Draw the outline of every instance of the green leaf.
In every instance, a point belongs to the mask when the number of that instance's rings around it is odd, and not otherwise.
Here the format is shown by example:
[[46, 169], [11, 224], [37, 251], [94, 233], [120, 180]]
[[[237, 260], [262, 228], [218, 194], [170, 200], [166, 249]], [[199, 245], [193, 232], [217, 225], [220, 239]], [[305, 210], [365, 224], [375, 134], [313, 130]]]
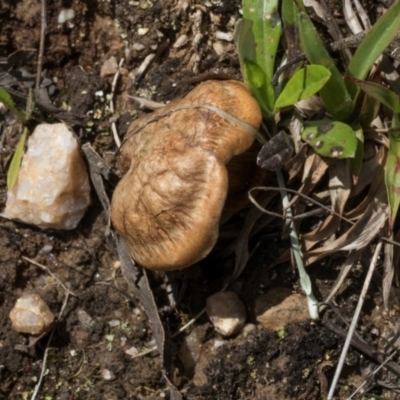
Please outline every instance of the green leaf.
[[244, 19], [252, 21], [253, 25], [252, 30], [255, 40], [257, 57], [256, 62], [264, 71], [269, 80], [271, 80], [274, 73], [275, 59], [279, 44], [282, 28], [279, 12], [279, 0], [243, 0], [242, 3], [243, 15]]
[[26, 127], [25, 127], [18, 143], [10, 164], [10, 166], [7, 175], [7, 186], [10, 191], [14, 186], [17, 181], [20, 168], [21, 162], [24, 152], [24, 148], [28, 131]]
[[288, 106], [305, 99], [316, 93], [323, 87], [332, 74], [325, 67], [318, 65], [310, 65], [298, 70], [289, 81], [275, 103], [275, 109]]
[[0, 88], [0, 102], [1, 102], [7, 106], [22, 123], [26, 123], [26, 118], [25, 114], [17, 109], [9, 93], [2, 88]]
[[251, 87], [258, 90], [259, 89], [263, 86], [264, 86], [267, 79], [265, 73], [261, 67], [253, 61], [245, 59], [244, 62], [244, 73], [246, 80]]
[[267, 78], [265, 71], [257, 64], [256, 46], [252, 29], [253, 23], [248, 20], [240, 20], [236, 25], [234, 34], [236, 46], [237, 46], [242, 73], [244, 79], [251, 89], [261, 108], [264, 116], [268, 118], [272, 117], [275, 99], [274, 89], [271, 80]]
[[298, 10], [299, 16], [298, 20], [301, 43], [308, 60], [312, 64], [322, 65], [330, 71], [331, 77], [320, 91], [320, 95], [328, 111], [338, 119], [343, 120], [349, 119], [353, 110], [352, 100], [348, 92], [343, 78], [323, 44], [308, 15], [304, 12]]
[[[396, 1], [378, 21], [374, 25], [357, 49], [347, 69], [347, 74], [358, 79], [365, 79], [373, 64], [390, 43], [400, 28], [400, 1]], [[348, 87], [353, 98], [354, 98], [357, 92], [357, 88], [350, 82]]]
[[328, 157], [341, 159], [354, 157], [357, 147], [357, 139], [356, 134], [350, 126], [341, 122], [326, 119], [324, 120], [308, 122], [304, 124], [305, 127], [302, 133], [302, 139], [309, 143], [318, 154]]
[[256, 45], [252, 29], [253, 23], [249, 20], [241, 19], [236, 22], [234, 33], [234, 41], [238, 51], [239, 60], [243, 76], [245, 75], [244, 70], [245, 60], [253, 61], [252, 62], [257, 64]]
[[244, 77], [246, 82], [250, 87], [262, 110], [264, 116], [268, 118], [273, 116], [274, 91], [270, 80], [268, 80], [264, 72], [261, 67], [257, 64], [249, 60], [244, 60]]
[[389, 108], [396, 114], [399, 119], [400, 116], [400, 99], [398, 95], [389, 89], [379, 84], [371, 82], [359, 80], [354, 78], [348, 77], [370, 96], [378, 100], [383, 104]]
[[[393, 233], [393, 228], [400, 202], [400, 133], [389, 133], [389, 148], [385, 168], [385, 183], [387, 192], [389, 207], [389, 234]], [[398, 125], [396, 122], [394, 125]]]
[[[297, 4], [292, 0], [282, 0], [282, 9], [281, 13], [285, 29], [285, 39], [289, 34], [290, 39], [294, 39], [292, 36], [292, 32], [287, 32], [287, 29], [293, 29], [296, 37], [298, 33], [296, 22], [298, 18]], [[301, 0], [297, 2], [302, 10], [304, 10], [304, 6], [302, 0]], [[290, 44], [293, 40], [289, 40]]]

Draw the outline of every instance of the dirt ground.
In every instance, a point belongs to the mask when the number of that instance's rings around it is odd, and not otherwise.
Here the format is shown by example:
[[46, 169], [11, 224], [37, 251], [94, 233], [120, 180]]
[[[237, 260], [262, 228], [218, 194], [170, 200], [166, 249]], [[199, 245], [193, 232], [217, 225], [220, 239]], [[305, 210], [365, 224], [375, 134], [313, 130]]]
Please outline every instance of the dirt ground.
[[[142, 308], [135, 300], [121, 273], [118, 260], [105, 236], [107, 224], [100, 201], [93, 194], [93, 203], [76, 230], [69, 231], [46, 231], [0, 218], [0, 399], [30, 399], [41, 372], [49, 334], [37, 340], [12, 330], [8, 314], [22, 293], [38, 293], [56, 315], [65, 301], [66, 292], [53, 275], [71, 290], [62, 319], [56, 325], [50, 346], [42, 385], [37, 398], [45, 400], [100, 399], [169, 399], [169, 391], [164, 379], [159, 354], [154, 351], [139, 357], [134, 355], [154, 346], [154, 338]], [[189, 90], [209, 72], [241, 80], [237, 55], [232, 40], [219, 39], [222, 32], [231, 34], [241, 6], [238, 0], [183, 1], [127, 0], [56, 0], [47, 3], [47, 26], [43, 67], [43, 76], [47, 78], [50, 97], [53, 104], [85, 118], [73, 127], [82, 144], [89, 142], [108, 164], [114, 167], [116, 146], [111, 133], [111, 116], [106, 95], [110, 94], [114, 75], [99, 76], [104, 62], [114, 56], [118, 62], [124, 59], [115, 94], [118, 132], [122, 139], [130, 122], [144, 112], [127, 95], [139, 96], [160, 102], [166, 102]], [[248, 311], [248, 329], [226, 340], [216, 333], [207, 317], [203, 315], [194, 325], [169, 342], [172, 358], [172, 382], [186, 399], [321, 399], [326, 395], [343, 342], [326, 324], [326, 319], [344, 327], [339, 317], [328, 309], [323, 314], [322, 322], [290, 323], [282, 333], [262, 328], [256, 321], [254, 307], [256, 297], [271, 287], [285, 287], [301, 294], [298, 277], [288, 263], [268, 268], [289, 246], [289, 240], [281, 238], [282, 224], [274, 220], [251, 241], [251, 249], [255, 249], [248, 266], [235, 286]], [[182, 289], [182, 298], [176, 308], [165, 306], [164, 280], [161, 275], [151, 276], [151, 283], [165, 330], [172, 334], [202, 310], [208, 296], [220, 290], [233, 265], [233, 254], [224, 259], [215, 254], [181, 273], [172, 275]], [[18, 50], [39, 49], [41, 4], [38, 0], [0, 0], [0, 57], [6, 57]], [[398, 328], [399, 306], [394, 296], [390, 313], [382, 312], [379, 277], [377, 275], [359, 325], [361, 337], [373, 347], [378, 349]], [[336, 397], [344, 400], [361, 384], [375, 365], [369, 358], [352, 348], [348, 354]], [[322, 300], [337, 277], [342, 256], [333, 256], [309, 269], [318, 299]], [[10, 120], [0, 121], [2, 140], [0, 181], [1, 207], [5, 204], [7, 167], [20, 133]], [[363, 270], [359, 269], [352, 272], [336, 302], [342, 314], [350, 320], [362, 285]], [[194, 368], [185, 368], [178, 356], [182, 343], [189, 334], [197, 336], [199, 356]], [[33, 84], [36, 68], [36, 56], [13, 69], [20, 78], [24, 74], [24, 89]], [[371, 393], [393, 399], [398, 398], [395, 392], [369, 381]], [[73, 19], [61, 24], [57, 22], [60, 10], [70, 8], [76, 13]], [[141, 74], [137, 70], [151, 53], [154, 59]], [[46, 266], [52, 274], [27, 261], [27, 257]], [[242, 213], [235, 221], [236, 235], [246, 213]], [[42, 112], [36, 118], [52, 122], [52, 117]], [[340, 5], [335, 14], [342, 23]], [[379, 380], [390, 379], [385, 375], [379, 375]]]

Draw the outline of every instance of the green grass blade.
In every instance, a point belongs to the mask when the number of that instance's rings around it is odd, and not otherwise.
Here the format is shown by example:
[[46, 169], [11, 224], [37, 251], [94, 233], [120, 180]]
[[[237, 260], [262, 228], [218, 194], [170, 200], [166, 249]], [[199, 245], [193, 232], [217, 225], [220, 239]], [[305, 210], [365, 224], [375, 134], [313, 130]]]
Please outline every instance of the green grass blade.
[[323, 44], [308, 15], [304, 12], [298, 10], [298, 20], [301, 43], [308, 60], [312, 64], [322, 65], [330, 71], [331, 77], [320, 91], [320, 95], [328, 111], [336, 118], [340, 120], [346, 120], [351, 116], [353, 109], [352, 100], [348, 92], [343, 78]]
[[267, 78], [265, 71], [262, 68], [257, 62], [256, 44], [255, 41], [252, 28], [253, 26], [253, 22], [249, 20], [242, 20], [237, 23], [234, 36], [236, 45], [238, 50], [239, 58], [243, 77], [245, 81], [250, 87], [254, 96], [257, 100], [262, 110], [264, 117], [269, 118], [273, 116], [273, 113], [275, 98], [274, 90], [271, 79]]
[[282, 28], [279, 12], [279, 0], [243, 0], [242, 5], [244, 19], [250, 20], [253, 24], [252, 29], [256, 45], [257, 53], [257, 63], [264, 71], [269, 79], [272, 80], [275, 64], [275, 59], [279, 44]]
[[248, 60], [244, 60], [244, 77], [246, 82], [250, 87], [254, 96], [257, 100], [261, 108], [263, 115], [267, 118], [273, 117], [274, 99], [274, 92], [272, 84], [270, 80], [268, 80], [264, 72], [259, 65]]
[[[399, 168], [400, 162], [400, 137], [399, 133], [391, 133], [389, 136], [389, 148], [385, 168], [385, 183], [387, 192], [389, 207], [389, 234], [393, 233], [393, 229], [400, 202], [400, 172]], [[396, 122], [394, 125], [398, 125]]]
[[[398, 0], [387, 11], [375, 24], [357, 49], [347, 69], [347, 74], [358, 79], [365, 79], [373, 64], [391, 42], [397, 32], [400, 28], [400, 1]], [[357, 88], [350, 82], [348, 87], [353, 98], [354, 98], [357, 92]]]
[[9, 93], [2, 88], [0, 88], [0, 102], [1, 102], [7, 106], [22, 123], [26, 123], [26, 118], [25, 114], [17, 109]]
[[[400, 165], [400, 133], [389, 133], [389, 148], [385, 168], [385, 183], [387, 192], [389, 207], [389, 229], [392, 233], [394, 223], [398, 210], [400, 202], [400, 171], [398, 166]], [[376, 99], [393, 111], [394, 114], [392, 124], [393, 127], [398, 127], [400, 118], [400, 99], [396, 94], [387, 88], [379, 84], [360, 80], [352, 78], [351, 80], [371, 97]]]
[[396, 114], [397, 118], [400, 118], [400, 99], [398, 95], [389, 89], [379, 84], [372, 82], [364, 81], [352, 78], [349, 77], [351, 81], [355, 83], [358, 86], [366, 93], [370, 96], [378, 100], [383, 104], [389, 108]]
[[26, 127], [25, 127], [18, 143], [10, 164], [10, 166], [7, 175], [7, 186], [10, 191], [14, 186], [17, 181], [20, 168], [21, 162], [24, 152], [24, 148], [28, 131]]
[[256, 45], [254, 37], [252, 30], [253, 23], [249, 20], [242, 19], [236, 22], [234, 34], [234, 40], [237, 48], [242, 74], [245, 77], [244, 65], [246, 60], [252, 61], [253, 63], [257, 63]]
[[292, 105], [301, 100], [303, 100], [317, 93], [327, 82], [331, 75], [328, 69], [319, 65], [309, 65], [297, 71], [288, 82], [276, 101], [275, 106], [276, 109], [286, 107]]
[[[285, 37], [294, 35], [295, 36], [299, 35], [297, 21], [298, 17], [297, 4], [292, 0], [282, 0], [282, 19], [284, 24], [285, 30]], [[299, 0], [298, 3], [302, 10], [304, 9], [303, 1]], [[294, 32], [287, 32], [287, 30], [291, 30]], [[293, 42], [290, 39], [289, 42]]]
[[302, 133], [302, 139], [309, 143], [318, 154], [328, 157], [341, 159], [354, 157], [357, 149], [357, 136], [353, 129], [348, 125], [341, 122], [326, 119], [318, 121], [313, 121], [304, 123], [304, 129]]

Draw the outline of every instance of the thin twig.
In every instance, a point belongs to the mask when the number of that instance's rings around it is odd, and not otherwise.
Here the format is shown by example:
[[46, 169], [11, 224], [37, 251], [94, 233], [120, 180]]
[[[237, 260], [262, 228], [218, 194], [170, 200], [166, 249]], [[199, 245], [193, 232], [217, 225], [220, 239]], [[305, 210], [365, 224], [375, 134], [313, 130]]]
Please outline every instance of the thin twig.
[[[255, 198], [253, 197], [252, 192], [257, 190], [264, 191], [276, 191], [280, 192], [285, 191], [289, 193], [295, 194], [318, 206], [330, 214], [338, 217], [342, 220], [348, 223], [352, 226], [356, 223], [350, 220], [314, 199], [296, 190], [291, 189], [287, 188], [273, 187], [255, 187], [249, 190], [248, 195], [251, 202], [259, 209], [266, 214], [285, 220], [285, 219], [294, 220], [299, 218], [295, 216], [288, 216], [287, 213], [283, 214], [276, 213], [268, 210], [259, 205]], [[383, 236], [377, 236], [384, 242], [392, 244], [400, 248], [400, 243]]]
[[339, 217], [344, 221], [352, 225], [356, 224], [355, 223], [316, 200], [296, 190], [291, 189], [287, 188], [275, 187], [253, 187], [249, 192], [249, 198], [252, 203], [258, 208], [265, 213], [283, 219], [296, 219], [296, 217], [287, 215], [287, 211], [284, 215], [269, 211], [259, 205], [252, 195], [252, 192], [257, 190], [266, 191], [273, 191], [286, 192], [290, 193], [295, 194], [316, 205], [330, 214]]
[[291, 60], [285, 63], [285, 64], [278, 68], [274, 74], [272, 82], [273, 86], [278, 86], [279, 80], [280, 75], [294, 65], [298, 63], [307, 59], [305, 54], [303, 53]]
[[[120, 70], [124, 62], [124, 58], [122, 58], [118, 66], [118, 69], [114, 77], [112, 84], [111, 93], [110, 106], [110, 110], [113, 116], [115, 110], [114, 109], [114, 96], [117, 83], [120, 74]], [[115, 121], [114, 120], [111, 124], [111, 128], [113, 133], [113, 137], [116, 144], [118, 148], [121, 146], [121, 141], [120, 141]]]
[[73, 296], [76, 297], [77, 297], [77, 295], [69, 290], [57, 276], [47, 267], [27, 257], [23, 256], [22, 257], [23, 259], [36, 266], [44, 270], [56, 280], [68, 294]]
[[361, 4], [359, 0], [353, 0], [355, 6], [358, 13], [360, 19], [363, 25], [365, 31], [366, 29], [367, 31], [371, 29], [371, 23], [369, 18], [366, 12]]
[[[335, 19], [332, 14], [331, 9], [332, 7], [328, 5], [325, 0], [320, 0], [320, 3], [326, 15], [325, 16], [326, 21], [325, 22], [329, 32], [332, 37], [335, 41], [343, 39], [343, 35]], [[342, 57], [344, 61], [345, 66], [348, 65], [352, 57], [352, 55], [349, 49], [345, 48], [346, 49], [342, 49]]]
[[184, 325], [176, 332], [170, 337], [173, 338], [180, 334], [181, 333], [189, 327], [196, 321], [205, 313], [206, 309], [205, 308], [193, 318], [187, 323]]
[[[103, 285], [108, 286], [116, 290], [130, 301], [137, 307], [138, 305], [137, 300], [132, 296], [126, 293], [115, 285], [111, 284], [107, 282], [96, 282], [95, 285]], [[111, 277], [110, 281], [112, 279]]]
[[155, 351], [159, 349], [158, 348], [156, 345], [148, 349], [147, 349], [138, 354], [132, 356], [131, 358], [133, 359], [142, 357]]
[[[361, 353], [375, 362], [380, 365], [385, 361], [386, 355], [383, 354], [376, 351], [362, 339], [357, 335], [355, 334], [351, 340], [351, 346], [352, 346]], [[347, 331], [334, 323], [328, 319], [322, 322], [323, 326], [324, 325], [333, 332], [340, 337], [344, 339], [347, 337]], [[400, 376], [400, 366], [393, 361], [389, 361], [385, 366], [387, 370], [397, 376]]]
[[343, 3], [343, 14], [346, 22], [353, 34], [357, 34], [363, 31], [363, 30], [355, 12], [354, 11], [352, 7], [351, 0], [344, 0]]
[[[383, 368], [398, 352], [398, 349], [397, 349], [393, 351], [392, 354], [387, 357], [381, 365], [374, 370], [370, 376], [372, 377], [373, 376]], [[361, 391], [362, 388], [366, 385], [367, 381], [366, 379], [351, 395], [351, 396], [347, 398], [347, 400], [351, 400], [357, 393]]]
[[40, 86], [41, 76], [42, 72], [43, 60], [45, 41], [46, 32], [47, 28], [46, 14], [47, 14], [46, 0], [41, 0], [41, 26], [40, 41], [38, 57], [36, 80], [35, 88], [38, 89]]
[[[51, 342], [54, 335], [55, 330], [55, 326], [51, 332], [45, 349], [42, 364], [41, 373], [38, 382], [35, 387], [34, 391], [32, 395], [31, 400], [35, 400], [40, 388], [46, 369], [48, 354]], [[67, 304], [69, 297], [69, 293], [67, 290], [66, 295], [63, 304], [57, 318], [58, 321], [62, 320], [61, 319]]]
[[[206, 309], [205, 308], [187, 323], [181, 327], [178, 331], [171, 335], [171, 339], [177, 336], [184, 331], [193, 324], [205, 313]], [[153, 352], [157, 350], [157, 346], [153, 346], [153, 347], [133, 356], [132, 358], [137, 358], [142, 357]]]
[[354, 315], [351, 323], [341, 355], [333, 379], [328, 396], [327, 400], [332, 400], [346, 357], [360, 314], [372, 277], [382, 246], [382, 240], [377, 245], [366, 277]]

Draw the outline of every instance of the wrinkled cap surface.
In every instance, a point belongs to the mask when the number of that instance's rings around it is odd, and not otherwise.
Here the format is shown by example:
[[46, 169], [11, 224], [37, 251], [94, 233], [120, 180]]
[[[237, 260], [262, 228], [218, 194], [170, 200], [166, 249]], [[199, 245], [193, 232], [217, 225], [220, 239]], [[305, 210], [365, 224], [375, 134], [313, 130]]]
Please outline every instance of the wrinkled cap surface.
[[243, 83], [232, 81], [207, 81], [186, 95], [169, 103], [166, 107], [133, 122], [128, 131], [126, 140], [121, 148], [120, 165], [125, 174], [117, 186], [113, 196], [111, 209], [113, 225], [124, 238], [133, 258], [144, 267], [157, 270], [170, 270], [184, 268], [193, 264], [206, 256], [214, 246], [218, 236], [219, 222], [226, 198], [228, 187], [228, 174], [226, 165], [232, 158], [246, 151], [255, 142], [252, 134], [212, 111], [204, 108], [190, 108], [172, 112], [178, 108], [205, 105], [217, 107], [256, 128], [260, 125], [262, 116], [258, 105]]

